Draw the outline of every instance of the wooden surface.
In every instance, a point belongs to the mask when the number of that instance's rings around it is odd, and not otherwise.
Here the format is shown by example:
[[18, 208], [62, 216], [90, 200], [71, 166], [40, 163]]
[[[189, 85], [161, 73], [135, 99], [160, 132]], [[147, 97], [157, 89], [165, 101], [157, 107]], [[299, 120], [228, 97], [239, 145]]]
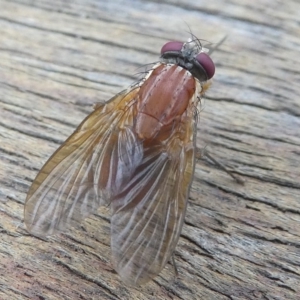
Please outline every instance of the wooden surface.
[[[0, 299], [223, 299], [300, 299], [300, 79], [299, 66], [300, 32], [299, 28], [300, 6], [298, 1], [197, 1], [193, 0], [135, 1], [112, 1], [92, 0], [62, 1], [0, 0]], [[109, 228], [109, 214], [107, 209], [103, 209], [70, 232], [43, 240], [35, 238], [26, 232], [22, 223], [24, 202], [27, 190], [38, 171], [47, 159], [92, 109], [92, 103], [106, 100], [137, 79], [143, 65], [157, 60], [161, 46], [168, 40], [188, 40], [188, 25], [197, 37], [216, 43], [228, 34], [227, 41], [212, 55], [217, 67], [213, 84], [207, 95], [200, 117], [198, 136], [198, 147], [207, 146], [216, 158], [236, 171], [246, 182], [244, 186], [238, 185], [226, 174], [205, 160], [198, 161], [190, 196], [185, 225], [175, 255], [180, 277], [175, 281], [172, 265], [168, 265], [156, 279], [141, 289], [128, 288], [122, 284], [110, 265]]]

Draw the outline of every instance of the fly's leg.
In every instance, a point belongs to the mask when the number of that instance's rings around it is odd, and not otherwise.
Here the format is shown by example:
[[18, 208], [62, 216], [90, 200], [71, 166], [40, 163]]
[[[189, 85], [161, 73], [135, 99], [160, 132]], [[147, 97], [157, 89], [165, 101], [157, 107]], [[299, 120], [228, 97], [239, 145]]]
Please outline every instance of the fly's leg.
[[175, 277], [177, 278], [179, 274], [178, 271], [175, 261], [174, 254], [172, 254], [171, 258], [173, 267], [174, 269]]
[[196, 157], [197, 159], [201, 158], [206, 157], [217, 166], [222, 170], [226, 172], [229, 175], [239, 184], [244, 184], [244, 180], [237, 175], [232, 173], [235, 170], [230, 170], [220, 162], [213, 157], [208, 151], [206, 148], [200, 149], [197, 148]]

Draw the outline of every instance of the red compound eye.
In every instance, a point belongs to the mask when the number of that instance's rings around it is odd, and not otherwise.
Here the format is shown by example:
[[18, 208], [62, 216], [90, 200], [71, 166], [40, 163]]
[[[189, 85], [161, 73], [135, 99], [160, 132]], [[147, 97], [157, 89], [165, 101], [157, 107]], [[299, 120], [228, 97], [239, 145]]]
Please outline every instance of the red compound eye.
[[205, 70], [209, 80], [210, 79], [213, 77], [213, 76], [215, 72], [215, 66], [211, 58], [205, 53], [201, 53], [197, 55], [196, 59], [199, 63], [204, 69]]
[[165, 54], [164, 53], [172, 51], [177, 52], [181, 51], [182, 47], [183, 47], [183, 43], [182, 42], [172, 41], [173, 42], [169, 42], [164, 45], [161, 49], [161, 54]]

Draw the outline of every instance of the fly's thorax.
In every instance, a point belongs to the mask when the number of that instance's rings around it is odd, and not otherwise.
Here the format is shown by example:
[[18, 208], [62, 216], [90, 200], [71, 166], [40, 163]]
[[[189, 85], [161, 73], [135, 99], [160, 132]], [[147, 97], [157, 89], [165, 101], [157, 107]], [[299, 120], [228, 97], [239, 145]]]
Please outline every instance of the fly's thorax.
[[185, 112], [191, 101], [194, 101], [194, 97], [197, 89], [197, 82], [190, 72], [179, 66], [171, 64], [161, 64], [154, 68], [141, 86], [138, 95], [138, 109], [135, 127], [136, 132], [141, 139], [150, 139], [156, 136], [163, 127], [170, 125], [170, 131], [174, 123], [180, 122], [182, 116]]

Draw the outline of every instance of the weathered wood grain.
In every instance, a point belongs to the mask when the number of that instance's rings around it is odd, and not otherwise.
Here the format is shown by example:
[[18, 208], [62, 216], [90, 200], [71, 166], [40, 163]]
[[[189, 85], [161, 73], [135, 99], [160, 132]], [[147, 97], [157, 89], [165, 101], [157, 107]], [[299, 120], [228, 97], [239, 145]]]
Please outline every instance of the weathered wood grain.
[[[298, 1], [197, 1], [193, 0], [173, 1], [112, 1], [92, 0], [62, 1], [0, 0], [0, 299], [232, 299], [300, 299], [300, 80], [299, 57], [300, 41], [299, 18], [300, 5]], [[41, 240], [28, 234], [22, 225], [24, 200], [28, 189], [38, 170], [52, 153], [71, 133], [92, 108], [93, 103], [106, 100], [138, 78], [136, 74], [144, 64], [157, 61], [162, 44], [169, 40], [187, 40], [189, 27], [199, 37], [216, 43], [228, 34], [226, 42], [213, 55], [217, 69], [213, 85], [207, 93], [204, 109], [200, 114], [198, 138], [200, 147], [207, 145], [215, 157], [235, 170], [246, 182], [244, 186], [238, 185], [227, 175], [205, 160], [198, 161], [190, 196], [185, 225], [175, 254], [180, 277], [175, 281], [171, 264], [152, 282], [139, 290], [125, 287], [111, 267], [109, 240], [109, 212], [104, 209], [85, 221], [82, 226], [62, 235]]]

